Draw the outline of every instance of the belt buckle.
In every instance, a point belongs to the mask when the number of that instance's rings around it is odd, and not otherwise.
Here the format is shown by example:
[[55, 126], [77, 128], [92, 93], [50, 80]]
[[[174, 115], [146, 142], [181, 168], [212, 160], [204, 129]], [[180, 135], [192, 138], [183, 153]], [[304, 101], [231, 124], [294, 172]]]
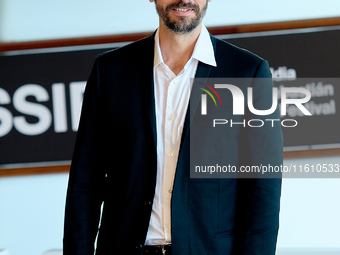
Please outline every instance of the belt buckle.
[[166, 253], [166, 251], [164, 247], [166, 246], [163, 244], [161, 246], [162, 251], [162, 255], [165, 255]]

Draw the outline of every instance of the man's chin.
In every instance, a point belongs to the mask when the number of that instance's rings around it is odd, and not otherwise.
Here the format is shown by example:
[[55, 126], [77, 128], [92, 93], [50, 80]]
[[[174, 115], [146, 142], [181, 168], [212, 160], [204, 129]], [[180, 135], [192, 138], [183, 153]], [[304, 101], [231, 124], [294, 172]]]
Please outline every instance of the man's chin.
[[167, 28], [173, 32], [177, 34], [188, 34], [195, 30], [196, 27], [197, 29], [197, 26], [193, 27], [194, 26], [175, 26], [167, 25]]
[[[187, 32], [191, 32], [196, 26], [192, 29], [193, 25], [192, 27], [194, 21], [185, 17], [180, 17], [182, 18], [175, 20], [177, 21], [172, 20], [171, 22], [165, 22], [166, 26], [172, 30], [177, 30], [173, 32], [180, 31], [184, 31], [190, 30], [190, 31]], [[191, 27], [191, 30], [190, 29]]]

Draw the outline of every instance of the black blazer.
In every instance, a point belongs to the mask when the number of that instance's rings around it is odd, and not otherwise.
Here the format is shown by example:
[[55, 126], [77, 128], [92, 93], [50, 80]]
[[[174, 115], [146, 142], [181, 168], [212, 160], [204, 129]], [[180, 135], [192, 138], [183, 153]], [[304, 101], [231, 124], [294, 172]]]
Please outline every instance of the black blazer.
[[[97, 57], [86, 87], [80, 124], [70, 174], [66, 205], [64, 237], [64, 255], [89, 255], [94, 253], [94, 242], [99, 228], [96, 254], [141, 254], [147, 231], [151, 212], [156, 180], [156, 127], [153, 82], [154, 35], [116, 50], [104, 53]], [[258, 178], [252, 179], [222, 178], [204, 179], [190, 178], [190, 130], [194, 124], [198, 132], [205, 131], [206, 121], [200, 113], [200, 99], [201, 91], [193, 88], [190, 103], [190, 109], [198, 109], [187, 114], [183, 131], [172, 196], [172, 235], [173, 255], [234, 254], [274, 255], [277, 240], [281, 183], [281, 178], [265, 179]], [[254, 87], [254, 105], [256, 109], [269, 109], [271, 105], [271, 93], [272, 83], [264, 85], [256, 84], [253, 78], [271, 77], [267, 62], [254, 54], [217, 39], [211, 36], [217, 67], [213, 67], [202, 63], [198, 64], [196, 77], [214, 77], [251, 78], [241, 88], [246, 96], [248, 87]], [[237, 127], [230, 132], [226, 127], [225, 136], [221, 137], [219, 162], [226, 165], [231, 164], [236, 166], [270, 164], [279, 166], [282, 162], [282, 137], [280, 124], [272, 128], [247, 128]], [[207, 109], [215, 112], [211, 116], [224, 116], [233, 117], [230, 111], [231, 103], [227, 101], [222, 112], [212, 107]], [[280, 118], [277, 110], [270, 118]], [[101, 205], [104, 200], [101, 222], [100, 217]], [[251, 119], [251, 115], [247, 110], [246, 117]]]

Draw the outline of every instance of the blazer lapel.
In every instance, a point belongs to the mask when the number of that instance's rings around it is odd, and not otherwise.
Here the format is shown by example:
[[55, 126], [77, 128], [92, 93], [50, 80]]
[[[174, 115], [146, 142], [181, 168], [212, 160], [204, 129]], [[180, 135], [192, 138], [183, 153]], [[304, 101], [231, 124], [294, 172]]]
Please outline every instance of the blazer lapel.
[[146, 45], [144, 53], [142, 53], [140, 57], [141, 61], [140, 74], [141, 79], [144, 93], [144, 98], [150, 125], [152, 131], [155, 148], [157, 148], [157, 144], [156, 121], [155, 109], [154, 86], [153, 72], [154, 58], [154, 39], [155, 33], [146, 39]]

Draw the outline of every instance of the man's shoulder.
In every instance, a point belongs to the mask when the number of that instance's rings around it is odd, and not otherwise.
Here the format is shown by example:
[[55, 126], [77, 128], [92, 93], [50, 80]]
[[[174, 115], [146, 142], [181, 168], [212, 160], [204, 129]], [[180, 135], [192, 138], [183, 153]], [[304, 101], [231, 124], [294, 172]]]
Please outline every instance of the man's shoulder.
[[138, 62], [143, 59], [153, 57], [149, 55], [153, 52], [153, 36], [147, 37], [115, 49], [106, 51], [102, 53], [97, 56], [101, 63], [113, 64], [118, 63], [116, 64], [122, 65], [125, 63], [130, 65], [134, 63]]
[[245, 60], [258, 63], [264, 60], [263, 58], [248, 50], [237, 46], [226, 41], [214, 37], [216, 41], [216, 51], [218, 55], [223, 56], [223, 55], [229, 57], [229, 56], [236, 60], [239, 59], [243, 61], [244, 60]]
[[254, 77], [255, 74], [266, 77], [270, 77], [270, 73], [268, 63], [265, 59], [245, 49], [239, 47], [223, 40], [213, 37], [214, 42], [216, 51], [215, 54], [216, 61], [219, 68], [219, 70], [225, 70], [229, 75], [237, 77]]

